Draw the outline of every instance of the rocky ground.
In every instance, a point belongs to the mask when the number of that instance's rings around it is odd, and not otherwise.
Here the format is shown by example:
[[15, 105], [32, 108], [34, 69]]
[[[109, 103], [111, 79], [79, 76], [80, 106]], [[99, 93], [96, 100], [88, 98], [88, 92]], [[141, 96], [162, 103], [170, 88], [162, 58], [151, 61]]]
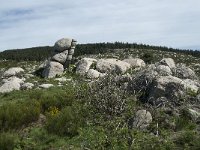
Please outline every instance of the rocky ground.
[[143, 57], [144, 55], [143, 50], [131, 49], [121, 49], [103, 54], [99, 55], [86, 55], [73, 58], [76, 62], [65, 67], [64, 62], [67, 60], [69, 52], [74, 50], [74, 45], [69, 45], [76, 41], [71, 39], [66, 42], [60, 41], [54, 45], [58, 53], [53, 53], [50, 59], [46, 62], [20, 62], [12, 64], [12, 62], [4, 61], [0, 69], [1, 82], [0, 87], [0, 121], [1, 131], [0, 148], [8, 144], [19, 149], [128, 149], [200, 149], [200, 89], [199, 75], [200, 69], [200, 58], [184, 55], [180, 53], [165, 52], [157, 50], [148, 50], [148, 52], [153, 54], [153, 60], [147, 62]]

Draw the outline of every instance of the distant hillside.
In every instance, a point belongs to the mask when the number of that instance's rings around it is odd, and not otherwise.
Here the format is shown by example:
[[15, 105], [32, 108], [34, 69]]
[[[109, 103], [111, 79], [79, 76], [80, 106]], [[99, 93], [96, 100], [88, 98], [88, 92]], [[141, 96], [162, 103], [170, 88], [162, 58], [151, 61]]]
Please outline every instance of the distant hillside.
[[[76, 56], [78, 56], [86, 54], [102, 54], [114, 49], [143, 49], [144, 51], [149, 49], [158, 50], [169, 52], [173, 52], [182, 53], [187, 55], [191, 55], [195, 57], [200, 57], [200, 51], [187, 50], [175, 49], [166, 47], [158, 46], [154, 46], [142, 44], [130, 43], [114, 42], [116, 43], [101, 43], [83, 44], [79, 44], [76, 46], [75, 55]], [[4, 50], [6, 51], [0, 52], [0, 60], [4, 60], [4, 59], [8, 60], [27, 61], [41, 61], [48, 58], [53, 48], [54, 47], [46, 46], [44, 47], [37, 47], [22, 49]]]

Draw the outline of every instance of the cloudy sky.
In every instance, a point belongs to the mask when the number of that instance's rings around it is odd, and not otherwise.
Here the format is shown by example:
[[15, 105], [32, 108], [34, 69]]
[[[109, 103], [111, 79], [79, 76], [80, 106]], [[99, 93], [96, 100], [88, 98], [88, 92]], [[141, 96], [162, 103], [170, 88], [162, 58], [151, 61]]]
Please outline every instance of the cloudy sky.
[[31, 47], [53, 45], [55, 41], [63, 37], [71, 37], [77, 39], [79, 43], [108, 42], [119, 41], [130, 42], [134, 42], [155, 45], [160, 45], [177, 48], [196, 49], [200, 49], [200, 0], [76, 0], [72, 1], [68, 0], [6, 0], [0, 4], [0, 51], [7, 49], [11, 49]]

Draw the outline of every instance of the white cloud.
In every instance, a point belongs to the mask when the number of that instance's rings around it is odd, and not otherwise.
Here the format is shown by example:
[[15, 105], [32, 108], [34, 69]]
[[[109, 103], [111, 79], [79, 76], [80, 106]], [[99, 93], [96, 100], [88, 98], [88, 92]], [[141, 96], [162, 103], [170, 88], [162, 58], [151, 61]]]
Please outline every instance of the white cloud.
[[15, 48], [21, 48], [38, 46], [53, 45], [55, 41], [63, 37], [74, 37], [80, 42], [78, 43], [119, 41], [143, 43], [157, 45], [163, 45], [171, 47], [200, 49], [199, 38], [200, 40], [200, 32], [199, 28], [200, 24], [200, 0], [148, 0], [144, 1], [138, 0], [128, 0], [124, 1], [118, 0], [101, 0], [97, 1], [91, 0], [78, 0], [74, 1], [58, 0], [60, 1], [52, 0], [22, 0], [18, 1], [14, 0], [7, 0], [0, 5], [0, 50]]

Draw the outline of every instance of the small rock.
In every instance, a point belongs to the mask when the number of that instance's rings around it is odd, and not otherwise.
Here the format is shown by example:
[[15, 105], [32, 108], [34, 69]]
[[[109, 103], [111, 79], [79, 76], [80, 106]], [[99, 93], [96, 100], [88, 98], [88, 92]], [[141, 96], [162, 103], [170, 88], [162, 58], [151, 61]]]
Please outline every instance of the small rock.
[[47, 89], [54, 86], [53, 84], [43, 84], [39, 85], [39, 88]]
[[133, 127], [141, 129], [146, 129], [152, 121], [152, 116], [150, 112], [146, 110], [138, 110], [136, 113], [133, 124]]

